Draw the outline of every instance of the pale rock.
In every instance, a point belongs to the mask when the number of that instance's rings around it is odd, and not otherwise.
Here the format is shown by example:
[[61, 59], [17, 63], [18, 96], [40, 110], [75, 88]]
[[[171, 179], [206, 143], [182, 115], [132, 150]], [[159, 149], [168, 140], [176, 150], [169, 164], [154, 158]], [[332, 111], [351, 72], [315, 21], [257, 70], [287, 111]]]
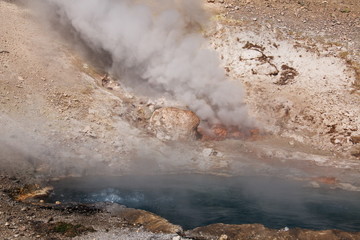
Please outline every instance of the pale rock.
[[273, 75], [277, 75], [279, 73], [278, 69], [274, 66], [268, 63], [263, 63], [265, 64], [261, 64], [252, 69], [253, 74], [262, 75], [268, 75], [266, 76]]
[[199, 118], [194, 112], [177, 108], [171, 107], [166, 107], [155, 110], [150, 119], [149, 125], [149, 129], [155, 134], [158, 139], [163, 140], [195, 140], [197, 136], [197, 128], [200, 122]]
[[219, 152], [215, 152], [215, 155], [218, 157], [223, 157], [225, 155], [223, 153]]
[[360, 191], [360, 188], [353, 185], [349, 183], [339, 183], [338, 186], [342, 189], [346, 190], [347, 191]]
[[213, 154], [214, 150], [210, 148], [206, 148], [202, 151], [202, 155], [205, 157], [211, 156]]
[[219, 239], [220, 240], [227, 240], [228, 238], [229, 237], [225, 234], [222, 234]]
[[87, 127], [83, 127], [85, 128], [80, 131], [80, 132], [85, 133], [87, 133], [91, 131], [92, 130], [90, 126], [85, 126]]
[[240, 53], [239, 59], [242, 60], [248, 60], [257, 59], [261, 57], [262, 57], [263, 54], [261, 52], [254, 50], [248, 49], [250, 50], [245, 50]]
[[320, 188], [320, 184], [319, 183], [315, 181], [311, 181], [310, 184], [311, 187], [316, 188]]

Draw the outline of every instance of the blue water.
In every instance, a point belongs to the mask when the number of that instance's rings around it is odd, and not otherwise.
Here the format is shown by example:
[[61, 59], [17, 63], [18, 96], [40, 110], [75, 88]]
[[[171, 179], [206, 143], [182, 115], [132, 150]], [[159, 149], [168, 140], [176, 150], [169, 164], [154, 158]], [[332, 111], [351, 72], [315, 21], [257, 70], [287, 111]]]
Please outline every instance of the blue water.
[[298, 227], [318, 230], [323, 229], [338, 229], [348, 231], [360, 231], [360, 193], [324, 188], [315, 188], [303, 187], [304, 183], [269, 177], [233, 177], [229, 178], [203, 175], [171, 175], [167, 176], [154, 176], [140, 177], [136, 176], [93, 178], [74, 178], [52, 183], [55, 188], [54, 192], [50, 197], [49, 201], [92, 203], [97, 202], [113, 202], [136, 208], [147, 210], [168, 219], [172, 223], [182, 225], [185, 229], [189, 229], [214, 223], [238, 224], [259, 223], [271, 228]]

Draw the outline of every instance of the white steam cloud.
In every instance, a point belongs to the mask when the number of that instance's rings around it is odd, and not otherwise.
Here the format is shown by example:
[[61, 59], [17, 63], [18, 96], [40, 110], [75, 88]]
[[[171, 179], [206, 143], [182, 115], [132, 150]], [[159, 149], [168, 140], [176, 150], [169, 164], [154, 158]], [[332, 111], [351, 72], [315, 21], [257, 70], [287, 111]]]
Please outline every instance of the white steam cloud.
[[216, 53], [206, 48], [206, 41], [199, 32], [199, 27], [196, 32], [193, 26], [200, 26], [205, 18], [199, 1], [190, 0], [72, 0], [46, 0], [57, 7], [57, 14], [64, 20], [68, 21], [90, 48], [97, 51], [101, 50], [110, 53], [112, 60], [111, 70], [119, 75], [125, 70], [134, 72], [138, 77], [147, 82], [151, 87], [171, 93], [176, 99], [186, 104], [204, 120], [214, 123], [220, 123], [233, 126], [239, 126], [250, 125], [247, 110], [243, 100], [244, 93], [242, 87], [237, 83], [227, 80]]

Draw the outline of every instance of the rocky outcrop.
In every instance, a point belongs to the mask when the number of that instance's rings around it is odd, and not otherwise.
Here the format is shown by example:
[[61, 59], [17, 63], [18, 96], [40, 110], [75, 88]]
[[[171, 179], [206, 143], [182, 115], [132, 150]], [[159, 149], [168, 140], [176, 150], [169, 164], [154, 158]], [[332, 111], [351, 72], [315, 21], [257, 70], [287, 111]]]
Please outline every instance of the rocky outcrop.
[[150, 124], [149, 129], [155, 134], [158, 139], [163, 140], [195, 140], [197, 136], [197, 128], [200, 122], [199, 118], [194, 112], [187, 110], [180, 109], [172, 107], [166, 107], [155, 110], [150, 119]]
[[360, 239], [360, 233], [356, 232], [350, 233], [337, 230], [331, 230], [317, 231], [302, 229], [292, 229], [286, 228], [279, 230], [271, 229], [267, 228], [262, 225], [258, 224], [230, 225], [221, 224], [215, 224], [201, 227], [186, 232], [186, 236], [191, 238], [208, 240], [213, 239], [229, 240], [246, 239], [254, 239], [271, 240], [275, 239], [280, 240], [335, 240], [346, 239], [350, 240], [354, 239]]
[[47, 187], [41, 188], [39, 185], [35, 184], [28, 184], [23, 187], [16, 190], [15, 190], [13, 195], [15, 200], [23, 202], [29, 201], [33, 201], [36, 199], [48, 196], [53, 190], [53, 187]]
[[149, 212], [142, 210], [135, 209], [129, 208], [118, 207], [116, 211], [112, 211], [114, 215], [123, 219], [129, 224], [140, 227], [141, 226], [145, 228], [148, 231], [156, 233], [170, 233], [175, 234], [183, 232], [181, 226], [175, 225], [169, 222], [165, 219], [159, 216]]
[[355, 157], [358, 158], [360, 158], [360, 145], [355, 145], [357, 146], [352, 147], [350, 151], [350, 154]]

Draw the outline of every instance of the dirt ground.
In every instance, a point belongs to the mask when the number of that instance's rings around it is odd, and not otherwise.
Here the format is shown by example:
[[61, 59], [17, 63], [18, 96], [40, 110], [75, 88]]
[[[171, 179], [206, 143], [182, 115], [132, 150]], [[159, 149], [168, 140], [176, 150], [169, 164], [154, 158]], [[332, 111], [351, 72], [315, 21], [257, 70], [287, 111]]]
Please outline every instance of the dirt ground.
[[240, 81], [245, 86], [247, 93], [246, 101], [252, 115], [266, 132], [265, 136], [254, 141], [226, 140], [221, 142], [165, 143], [155, 138], [147, 129], [147, 122], [153, 110], [169, 103], [166, 99], [154, 101], [135, 95], [120, 84], [112, 83], [111, 88], [102, 84], [103, 70], [84, 57], [76, 48], [19, 1], [0, 0], [0, 172], [2, 176], [0, 203], [0, 239], [56, 239], [67, 238], [60, 234], [50, 235], [37, 231], [33, 224], [66, 221], [94, 227], [98, 233], [84, 235], [84, 239], [114, 239], [114, 235], [124, 234], [124, 239], [173, 239], [176, 235], [157, 235], [128, 227], [119, 220], [117, 225], [108, 226], [107, 215], [90, 218], [74, 214], [59, 214], [52, 209], [39, 209], [10, 199], [7, 190], [16, 188], [27, 183], [43, 183], [46, 179], [70, 176], [101, 174], [196, 172], [233, 175], [251, 172], [255, 174], [274, 174], [308, 181], [315, 184], [335, 177], [334, 186], [349, 190], [359, 190], [360, 122], [360, 6], [356, 0], [330, 0], [326, 1], [308, 0], [204, 1], [205, 7], [212, 14], [211, 23], [204, 34], [209, 40], [209, 46], [219, 52], [223, 66], [230, 78]]

